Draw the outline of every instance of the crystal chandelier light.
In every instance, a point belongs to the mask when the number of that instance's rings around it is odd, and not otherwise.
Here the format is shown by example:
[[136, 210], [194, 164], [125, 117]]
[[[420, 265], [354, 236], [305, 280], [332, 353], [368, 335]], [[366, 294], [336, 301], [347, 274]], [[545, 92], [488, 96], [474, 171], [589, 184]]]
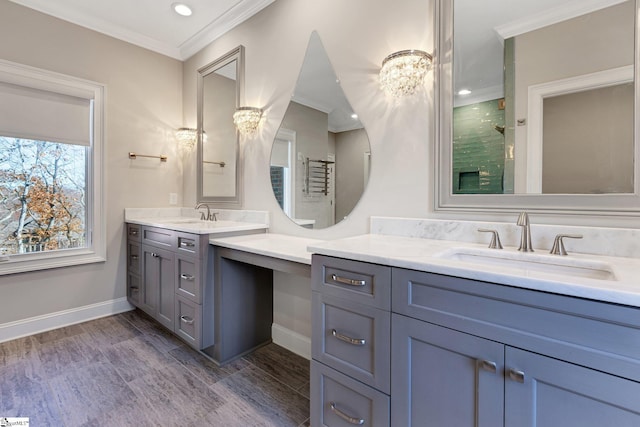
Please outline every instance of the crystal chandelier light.
[[415, 93], [418, 87], [424, 83], [424, 79], [432, 63], [432, 56], [424, 51], [416, 50], [403, 50], [392, 54], [386, 57], [383, 61], [379, 76], [380, 85], [385, 92], [394, 97], [399, 97]]
[[260, 120], [262, 116], [262, 111], [260, 108], [250, 107], [238, 107], [236, 111], [233, 116], [233, 120], [236, 127], [241, 135], [248, 135], [253, 134], [256, 130], [259, 124]]
[[197, 138], [197, 130], [192, 128], [183, 128], [178, 129], [176, 133], [176, 137], [180, 144], [184, 147], [188, 149], [193, 148], [196, 142]]

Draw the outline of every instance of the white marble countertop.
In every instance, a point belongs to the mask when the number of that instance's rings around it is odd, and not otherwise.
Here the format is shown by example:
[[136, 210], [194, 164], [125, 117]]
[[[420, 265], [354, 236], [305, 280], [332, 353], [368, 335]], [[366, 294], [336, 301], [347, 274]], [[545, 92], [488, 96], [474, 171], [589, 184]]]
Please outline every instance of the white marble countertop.
[[324, 242], [322, 240], [312, 239], [279, 234], [265, 233], [267, 234], [259, 234], [238, 236], [219, 238], [212, 238], [209, 240], [210, 244], [223, 247], [286, 260], [304, 264], [311, 265], [311, 253], [307, 251], [307, 246], [314, 245]]
[[[310, 252], [331, 256], [477, 280], [553, 293], [640, 307], [640, 260], [635, 258], [611, 257], [571, 253], [567, 256], [549, 255], [545, 250], [532, 253], [519, 253], [515, 247], [506, 247], [502, 250], [487, 249], [485, 245], [463, 242], [383, 235], [369, 234], [349, 238], [313, 243], [308, 248]], [[508, 259], [504, 265], [501, 260], [493, 261], [492, 256]], [[563, 264], [564, 272], [555, 267], [555, 263]]]
[[127, 222], [140, 225], [158, 227], [172, 230], [198, 234], [208, 234], [212, 235], [224, 233], [257, 230], [265, 230], [269, 228], [268, 224], [246, 222], [226, 220], [210, 221], [205, 221], [193, 218], [178, 216], [180, 217], [157, 217], [128, 219]]
[[192, 208], [178, 207], [171, 208], [124, 208], [125, 222], [147, 226], [157, 227], [196, 234], [207, 234], [211, 235], [250, 231], [255, 230], [260, 231], [269, 229], [269, 219], [268, 212], [264, 211], [217, 209], [212, 209], [217, 215], [217, 221], [206, 221], [199, 219], [202, 212]]

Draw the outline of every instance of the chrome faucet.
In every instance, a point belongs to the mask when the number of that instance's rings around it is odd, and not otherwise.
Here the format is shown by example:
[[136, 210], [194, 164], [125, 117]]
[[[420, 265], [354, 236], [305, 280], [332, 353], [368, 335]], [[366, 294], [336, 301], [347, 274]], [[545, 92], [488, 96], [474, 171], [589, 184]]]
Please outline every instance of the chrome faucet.
[[530, 228], [530, 224], [527, 212], [522, 212], [519, 216], [517, 221], [517, 225], [522, 227], [521, 234], [521, 238], [520, 245], [517, 251], [528, 252], [535, 252], [532, 246]]
[[210, 209], [208, 205], [204, 203], [200, 203], [195, 206], [195, 210], [197, 210], [203, 207], [206, 207], [206, 217], [204, 212], [201, 212], [201, 216], [200, 219], [204, 221], [205, 220], [211, 220], [211, 214]]

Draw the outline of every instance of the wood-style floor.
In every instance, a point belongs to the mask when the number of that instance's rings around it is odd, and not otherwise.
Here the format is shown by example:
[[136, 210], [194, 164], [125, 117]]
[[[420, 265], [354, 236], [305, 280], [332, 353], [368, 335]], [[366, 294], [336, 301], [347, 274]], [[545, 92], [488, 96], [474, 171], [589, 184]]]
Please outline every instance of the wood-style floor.
[[63, 328], [0, 344], [0, 417], [29, 417], [31, 426], [194, 426], [309, 426], [309, 361], [272, 343], [226, 366], [221, 368], [188, 347], [138, 310]]

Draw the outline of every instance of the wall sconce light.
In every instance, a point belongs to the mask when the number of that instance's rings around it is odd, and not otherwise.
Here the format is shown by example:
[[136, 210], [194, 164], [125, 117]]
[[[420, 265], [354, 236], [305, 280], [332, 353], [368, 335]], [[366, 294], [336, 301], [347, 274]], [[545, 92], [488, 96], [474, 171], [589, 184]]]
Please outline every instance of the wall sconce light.
[[248, 135], [253, 134], [256, 130], [258, 126], [263, 113], [262, 109], [254, 107], [238, 107], [236, 111], [233, 116], [233, 120], [236, 127], [241, 135]]
[[423, 84], [426, 75], [432, 64], [432, 56], [426, 52], [418, 50], [403, 50], [392, 54], [386, 57], [383, 61], [379, 76], [381, 88], [388, 94], [394, 97], [399, 97], [412, 94], [416, 92], [417, 88]]
[[178, 129], [176, 133], [176, 137], [181, 145], [185, 148], [189, 149], [193, 148], [197, 140], [197, 129], [189, 128], [183, 128]]

